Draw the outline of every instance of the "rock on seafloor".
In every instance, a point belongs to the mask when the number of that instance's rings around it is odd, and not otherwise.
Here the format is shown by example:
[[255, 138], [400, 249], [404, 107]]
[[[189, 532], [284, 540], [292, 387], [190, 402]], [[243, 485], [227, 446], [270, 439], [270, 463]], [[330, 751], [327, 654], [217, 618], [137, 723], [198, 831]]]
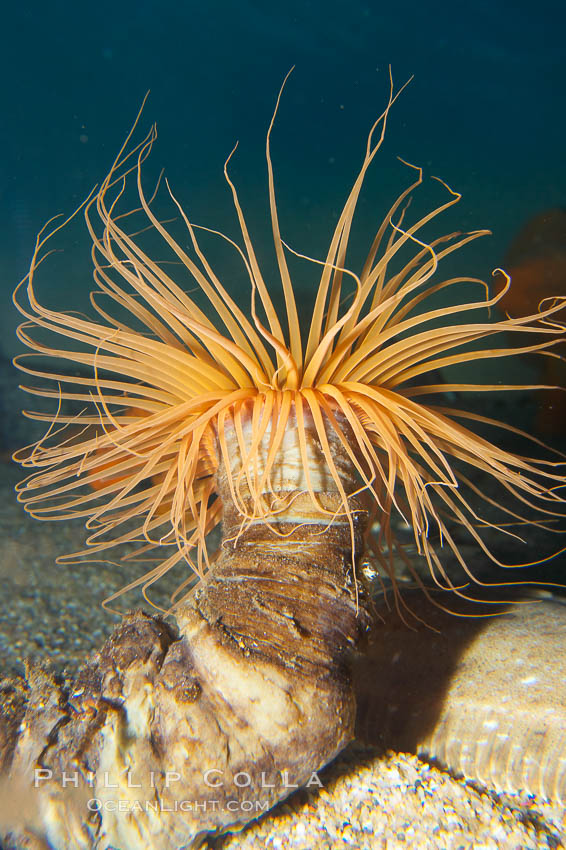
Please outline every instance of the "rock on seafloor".
[[[420, 596], [405, 595], [405, 601], [425, 622], [406, 622], [382, 605], [378, 612], [382, 619], [368, 657], [359, 659], [357, 667], [358, 733], [369, 741], [432, 759], [452, 771], [496, 791], [534, 794], [566, 807], [566, 604], [558, 598], [542, 598], [503, 606], [503, 612], [493, 617], [453, 616], [429, 604]], [[470, 611], [469, 606], [460, 605], [461, 613]]]

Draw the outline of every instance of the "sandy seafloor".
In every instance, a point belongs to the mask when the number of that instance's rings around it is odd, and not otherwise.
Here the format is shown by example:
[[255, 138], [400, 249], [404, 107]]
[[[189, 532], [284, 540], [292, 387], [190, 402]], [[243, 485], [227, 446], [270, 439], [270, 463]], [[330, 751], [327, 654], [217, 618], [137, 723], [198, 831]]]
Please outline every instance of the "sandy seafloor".
[[[565, 813], [536, 798], [505, 797], [454, 777], [412, 756], [353, 745], [320, 774], [322, 790], [301, 790], [239, 834], [209, 840], [210, 848], [296, 848], [300, 850], [315, 848], [437, 848], [443, 850], [454, 848], [553, 848], [564, 846]], [[56, 566], [56, 556], [81, 549], [85, 533], [81, 523], [42, 523], [28, 517], [16, 500], [13, 488], [22, 473], [5, 457], [0, 469], [0, 568], [2, 592], [0, 598], [0, 676], [22, 672], [22, 658], [50, 662], [59, 670], [74, 672], [93, 650], [99, 648], [118, 618], [102, 609], [100, 603], [107, 596], [139, 574], [139, 565], [119, 566], [92, 564]], [[139, 606], [139, 597], [131, 593], [121, 607]]]

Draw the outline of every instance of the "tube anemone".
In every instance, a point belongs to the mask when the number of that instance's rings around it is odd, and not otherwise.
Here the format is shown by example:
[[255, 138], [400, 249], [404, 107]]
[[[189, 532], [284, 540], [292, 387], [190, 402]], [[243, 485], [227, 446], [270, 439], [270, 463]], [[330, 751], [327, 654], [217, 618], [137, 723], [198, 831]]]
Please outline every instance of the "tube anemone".
[[[499, 425], [480, 416], [422, 401], [440, 393], [517, 389], [504, 385], [418, 383], [419, 379], [456, 364], [531, 352], [550, 357], [563, 329], [551, 319], [565, 301], [557, 298], [536, 314], [502, 321], [484, 321], [485, 310], [505, 297], [510, 281], [495, 295], [449, 307], [428, 307], [434, 294], [481, 281], [460, 277], [437, 281], [439, 264], [445, 257], [487, 232], [453, 233], [428, 242], [419, 235], [426, 225], [461, 199], [445, 184], [447, 201], [411, 224], [407, 223], [409, 201], [424, 180], [421, 168], [382, 220], [361, 272], [346, 268], [346, 254], [355, 209], [366, 173], [383, 141], [388, 115], [397, 95], [392, 92], [386, 108], [370, 130], [363, 163], [334, 230], [325, 260], [308, 260], [320, 275], [307, 340], [303, 336], [278, 218], [270, 146], [273, 116], [266, 143], [272, 233], [284, 298], [287, 334], [262, 275], [235, 187], [225, 169], [243, 239], [243, 248], [223, 236], [242, 258], [251, 286], [251, 318], [247, 317], [221, 283], [198, 243], [197, 230], [171, 194], [192, 246], [191, 257], [155, 216], [142, 186], [142, 166], [156, 138], [155, 127], [141, 144], [128, 151], [131, 133], [98, 192], [86, 203], [85, 216], [91, 238], [96, 290], [91, 297], [98, 321], [46, 309], [36, 298], [33, 282], [46, 243], [64, 224], [39, 236], [28, 277], [16, 291], [15, 302], [28, 321], [18, 329], [21, 341], [42, 356], [90, 368], [91, 376], [37, 371], [18, 358], [19, 368], [57, 384], [54, 389], [27, 389], [41, 395], [85, 404], [79, 415], [34, 415], [51, 423], [47, 436], [15, 457], [36, 471], [19, 486], [19, 497], [29, 512], [39, 519], [87, 518], [88, 550], [68, 557], [91, 556], [123, 542], [144, 541], [144, 551], [168, 544], [173, 553], [139, 581], [146, 587], [180, 561], [202, 578], [210, 566], [205, 537], [222, 519], [214, 475], [221, 460], [229, 471], [225, 434], [227, 417], [233, 420], [244, 467], [238, 477], [227, 476], [243, 530], [252, 523], [275, 518], [282, 505], [269, 497], [275, 461], [291, 416], [297, 433], [297, 453], [305, 470], [304, 489], [321, 521], [341, 515], [351, 523], [350, 494], [343, 489], [328, 448], [328, 428], [337, 434], [357, 473], [357, 487], [380, 517], [380, 539], [366, 538], [387, 573], [392, 567], [379, 553], [394, 546], [390, 517], [397, 510], [412, 527], [418, 552], [425, 557], [435, 582], [451, 586], [434, 547], [430, 530], [433, 525], [467, 571], [444, 516], [464, 526], [481, 545], [479, 517], [459, 492], [454, 460], [497, 477], [512, 498], [542, 508], [541, 520], [548, 519], [562, 502], [556, 464], [538, 464], [509, 453], [474, 434], [461, 420]], [[118, 209], [128, 181], [136, 181], [142, 214], [205, 296], [215, 321], [139, 245], [125, 227], [133, 212]], [[305, 445], [305, 417], [312, 421], [324, 454], [326, 470], [342, 499], [335, 513], [324, 509], [310, 483]], [[143, 333], [112, 316], [100, 303], [102, 293], [145, 328]], [[468, 348], [505, 332], [526, 343], [507, 347]], [[38, 342], [31, 334], [38, 326], [57, 335], [58, 347]], [[389, 271], [401, 250], [413, 252], [401, 270]], [[245, 419], [252, 421], [253, 440], [246, 446], [241, 430]], [[259, 464], [258, 453], [267, 432], [271, 440], [264, 464]], [[354, 284], [348, 304], [344, 304], [344, 279]], [[68, 438], [82, 426], [84, 436]], [[134, 518], [137, 527], [122, 530]]]
[[[203, 765], [235, 777], [253, 759], [256, 797], [270, 806], [290, 792], [281, 778], [265, 792], [257, 777], [267, 767], [291, 773], [291, 784], [303, 784], [353, 737], [354, 706], [347, 658], [371, 625], [371, 607], [359, 575], [360, 557], [369, 552], [390, 579], [398, 606], [403, 606], [393, 567], [394, 552], [402, 552], [391, 523], [396, 513], [409, 524], [435, 584], [464, 596], [443, 565], [434, 537], [453, 553], [469, 581], [473, 579], [452, 529], [459, 525], [498, 563], [482, 539], [482, 529], [497, 527], [463, 497], [462, 482], [493, 508], [493, 499], [469, 479], [465, 466], [497, 478], [505, 494], [501, 527], [533, 521], [549, 529], [563, 507], [561, 464], [515, 455], [478, 435], [466, 423], [519, 430], [479, 415], [427, 400], [443, 393], [513, 390], [515, 385], [440, 382], [430, 376], [453, 365], [529, 352], [550, 357], [564, 330], [553, 318], [566, 299], [554, 299], [533, 315], [490, 322], [487, 311], [504, 297], [511, 281], [492, 298], [481, 280], [439, 276], [440, 261], [488, 231], [456, 232], [430, 240], [423, 235], [428, 225], [461, 197], [440, 180], [447, 200], [412, 222], [408, 205], [423, 183], [422, 169], [407, 165], [415, 177], [384, 216], [361, 269], [350, 269], [347, 254], [355, 210], [366, 175], [382, 143], [390, 111], [398, 95], [392, 86], [387, 106], [370, 130], [363, 161], [322, 260], [300, 255], [318, 278], [310, 327], [303, 332], [277, 210], [270, 144], [279, 98], [267, 133], [266, 152], [271, 227], [284, 304], [280, 316], [261, 271], [234, 183], [224, 165], [243, 244], [217, 233], [238, 254], [250, 281], [251, 303], [248, 316], [223, 285], [199, 242], [200, 233], [167, 187], [191, 248], [185, 250], [156, 215], [143, 187], [142, 169], [156, 138], [155, 128], [136, 146], [130, 133], [102, 185], [84, 205], [97, 287], [91, 297], [94, 319], [50, 310], [35, 297], [35, 276], [50, 239], [66, 222], [40, 233], [27, 279], [16, 289], [15, 302], [26, 318], [18, 337], [38, 356], [71, 365], [42, 369], [19, 357], [18, 367], [43, 381], [29, 392], [59, 401], [56, 414], [28, 413], [49, 423], [47, 435], [16, 458], [33, 471], [17, 490], [26, 510], [41, 520], [83, 517], [90, 532], [85, 550], [60, 559], [90, 558], [121, 544], [136, 544], [138, 555], [158, 554], [157, 566], [131, 585], [148, 588], [175, 565], [186, 564], [187, 577], [174, 601], [178, 630], [140, 614], [128, 619], [80, 675], [76, 689], [58, 704], [48, 750], [38, 732], [4, 748], [4, 767], [25, 786], [24, 767], [38, 760], [48, 769], [92, 771], [136, 765], [145, 788], [159, 775], [158, 797], [166, 794], [166, 768], [180, 773], [179, 799], [206, 799], [197, 776]], [[41, 827], [54, 846], [187, 847], [207, 832], [237, 827], [254, 815], [237, 814], [115, 818], [101, 812], [87, 817], [55, 784], [29, 816], [30, 829]], [[140, 214], [201, 293], [192, 298], [140, 245]], [[37, 681], [23, 688], [5, 725], [34, 716], [30, 693], [48, 686]], [[478, 285], [478, 300], [438, 308], [433, 296], [459, 290], [466, 282]], [[223, 520], [223, 545], [215, 561], [207, 549], [207, 536]], [[140, 207], [121, 209], [130, 183], [135, 185]], [[512, 346], [490, 344], [504, 333], [520, 341]]]

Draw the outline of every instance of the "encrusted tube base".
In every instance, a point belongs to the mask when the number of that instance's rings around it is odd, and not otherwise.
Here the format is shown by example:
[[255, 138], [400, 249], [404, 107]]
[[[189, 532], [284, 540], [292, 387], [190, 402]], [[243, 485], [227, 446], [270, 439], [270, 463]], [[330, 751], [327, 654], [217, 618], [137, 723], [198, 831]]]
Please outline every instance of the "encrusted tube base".
[[[177, 627], [138, 611], [128, 615], [69, 688], [41, 669], [29, 670], [26, 680], [5, 683], [3, 706], [0, 714], [1, 832], [5, 847], [65, 850], [102, 848], [160, 850], [198, 846], [206, 835], [241, 828], [299, 787], [320, 782], [315, 772], [331, 760], [354, 736], [355, 704], [349, 667], [350, 655], [370, 625], [367, 603], [352, 566], [352, 532], [360, 552], [365, 512], [353, 502], [353, 522], [308, 522], [287, 534], [296, 521], [283, 512], [274, 524], [252, 523], [232, 540], [230, 530], [239, 524], [235, 508], [226, 511], [224, 549], [209, 575], [186, 604], [176, 611]], [[321, 502], [331, 507], [336, 494], [320, 493]], [[300, 510], [301, 494], [290, 500], [294, 511]]]

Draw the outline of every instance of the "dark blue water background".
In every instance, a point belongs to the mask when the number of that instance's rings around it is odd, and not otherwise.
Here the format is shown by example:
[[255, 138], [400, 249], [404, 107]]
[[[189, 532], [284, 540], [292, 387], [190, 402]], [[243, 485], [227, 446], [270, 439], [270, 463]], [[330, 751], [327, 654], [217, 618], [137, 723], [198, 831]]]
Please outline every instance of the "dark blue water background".
[[[457, 219], [460, 227], [490, 227], [495, 235], [472, 250], [463, 263], [464, 270], [484, 274], [501, 261], [506, 245], [526, 218], [550, 206], [566, 204], [565, 131], [566, 126], [565, 33], [566, 5], [556, 2], [405, 3], [395, 5], [364, 0], [272, 3], [256, 2], [101, 2], [94, 4], [65, 2], [9, 4], [3, 13], [0, 59], [3, 84], [0, 96], [0, 275], [5, 306], [14, 284], [25, 273], [37, 229], [55, 212], [69, 212], [104, 174], [129, 127], [145, 91], [152, 89], [144, 119], [157, 121], [160, 135], [154, 165], [163, 166], [194, 220], [234, 230], [229, 197], [222, 182], [221, 164], [237, 138], [241, 146], [233, 170], [261, 242], [266, 209], [262, 153], [266, 128], [281, 79], [292, 64], [297, 66], [285, 95], [274, 142], [284, 234], [298, 250], [322, 254], [334, 219], [362, 154], [366, 130], [385, 102], [389, 62], [399, 83], [414, 73], [415, 79], [396, 106], [374, 186], [372, 210], [377, 222], [403, 181], [394, 159], [398, 154], [443, 177], [465, 195]], [[90, 286], [87, 240], [77, 228], [64, 246], [69, 261], [44, 270], [42, 294], [60, 306], [74, 307]], [[12, 335], [17, 316], [7, 305], [0, 313], [1, 350], [10, 356], [18, 349]]]

